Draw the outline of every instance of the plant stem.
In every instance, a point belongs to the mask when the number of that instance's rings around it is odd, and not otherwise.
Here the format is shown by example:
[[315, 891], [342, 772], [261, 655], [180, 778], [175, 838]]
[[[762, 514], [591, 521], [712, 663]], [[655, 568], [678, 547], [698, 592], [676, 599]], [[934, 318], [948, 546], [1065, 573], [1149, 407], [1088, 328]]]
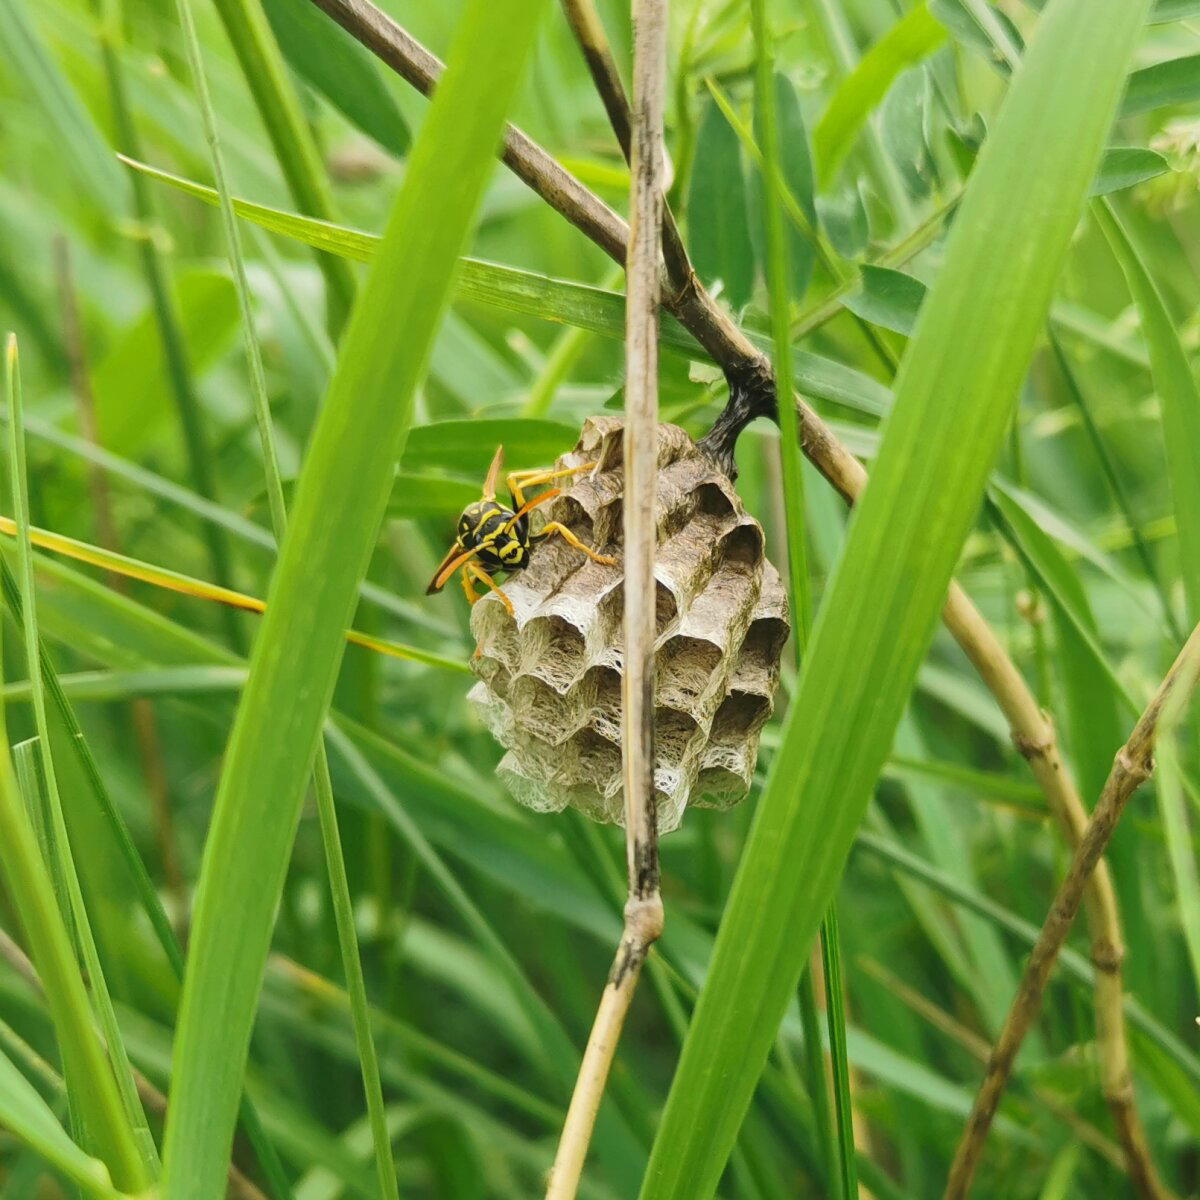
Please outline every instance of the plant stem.
[[[1041, 1009], [1041, 1001], [1053, 966], [1088, 890], [1088, 886], [1130, 797], [1151, 776], [1157, 728], [1168, 703], [1182, 702], [1194, 689], [1200, 676], [1200, 626], [1195, 628], [1117, 756], [1105, 786], [1074, 852], [1070, 866], [1044, 922], [1004, 1024], [988, 1062], [988, 1068], [956, 1152], [945, 1193], [946, 1199], [966, 1197], [987, 1135], [1022, 1042]], [[1150, 1167], [1148, 1152], [1133, 1157], [1126, 1146], [1132, 1182], [1139, 1195], [1161, 1197], [1171, 1195]], [[1145, 1136], [1119, 1127], [1123, 1144], [1131, 1136]]]
[[654, 784], [654, 680], [656, 515], [657, 508], [659, 256], [663, 216], [663, 129], [666, 83], [667, 0], [634, 0], [634, 79], [631, 130], [631, 234], [627, 259], [626, 376], [624, 446], [624, 668], [622, 678], [622, 742], [628, 882], [624, 929], [587, 1045], [550, 1176], [546, 1200], [575, 1200], [595, 1121], [622, 1028], [649, 949], [662, 933], [664, 914], [659, 888], [658, 834]]

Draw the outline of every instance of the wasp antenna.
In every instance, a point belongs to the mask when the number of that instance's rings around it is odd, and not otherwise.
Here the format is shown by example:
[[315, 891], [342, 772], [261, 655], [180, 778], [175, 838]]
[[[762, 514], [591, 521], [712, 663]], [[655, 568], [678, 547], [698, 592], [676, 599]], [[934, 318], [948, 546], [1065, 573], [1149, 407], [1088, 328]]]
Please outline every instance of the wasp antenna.
[[486, 477], [484, 485], [483, 498], [487, 500], [493, 500], [496, 495], [503, 463], [503, 447], [501, 443], [497, 448]]

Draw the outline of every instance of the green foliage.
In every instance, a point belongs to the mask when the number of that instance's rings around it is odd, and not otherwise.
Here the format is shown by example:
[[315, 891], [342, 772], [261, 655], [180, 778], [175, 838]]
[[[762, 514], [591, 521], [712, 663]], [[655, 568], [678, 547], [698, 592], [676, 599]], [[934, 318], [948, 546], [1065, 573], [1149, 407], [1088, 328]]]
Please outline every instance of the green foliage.
[[[516, 805], [494, 773], [502, 753], [467, 701], [472, 645], [461, 595], [422, 593], [499, 443], [511, 469], [549, 465], [591, 415], [621, 410], [624, 318], [621, 271], [490, 157], [503, 111], [624, 215], [628, 172], [561, 13], [548, 4], [524, 87], [511, 92], [535, 5], [389, 0], [387, 13], [445, 60], [464, 20], [490, 22], [481, 67], [430, 104], [307, 0], [191, 0], [246, 268], [245, 343], [212, 160], [174, 3], [163, 0], [0, 0], [0, 319], [22, 344], [29, 520], [87, 552], [79, 563], [0, 535], [6, 738], [0, 753], [0, 930], [35, 961], [41, 992], [0, 938], [0, 1197], [126, 1196], [166, 1150], [169, 1195], [222, 1190], [237, 1105], [233, 1161], [270, 1200], [377, 1196], [390, 1165], [404, 1200], [524, 1200], [540, 1194], [622, 918], [624, 848], [618, 831]], [[721, 283], [724, 309], [873, 474], [855, 517], [766, 420], [741, 435], [738, 492], [763, 523], [772, 559], [820, 615], [812, 648], [787, 666], [750, 799], [731, 812], [694, 811], [662, 845], [667, 923], [624, 1031], [579, 1195], [604, 1200], [647, 1194], [698, 1197], [717, 1184], [725, 1200], [840, 1194], [854, 1175], [877, 1197], [938, 1195], [981, 1070], [975, 1044], [993, 1038], [1066, 861], [1065, 843], [992, 695], [934, 619], [951, 565], [1047, 711], [1086, 806], [1196, 612], [1196, 249], [1199, 103], [1192, 0], [1157, 0], [1136, 37], [1127, 0], [766, 2], [673, 0], [667, 138], [676, 214], [702, 280]], [[1127, 945], [1125, 1010], [1136, 1091], [1155, 1165], [1183, 1196], [1199, 1122], [1195, 711], [1171, 715], [1155, 781], [1134, 798], [1109, 853]], [[987, 1149], [979, 1200], [1129, 1193], [1101, 1095], [1085, 930], [1064, 955]], [[662, 413], [701, 436], [727, 395], [711, 353], [669, 315], [663, 318]], [[791, 985], [836, 886], [835, 995]], [[173, 1106], [169, 1127], [143, 1089], [148, 1132], [131, 1105], [121, 1050]], [[624, 79], [629, 78], [629, 6], [597, 2]], [[214, 606], [214, 583], [272, 600], [268, 618]], [[310, 754], [323, 730], [331, 784], [303, 804]], [[48, 750], [68, 838], [54, 836], [41, 752]], [[1077, 15], [1049, 73], [1037, 46]], [[383, 1100], [367, 1110], [370, 1032]], [[273, 528], [281, 497], [293, 515], [282, 553]], [[261, 349], [262, 391], [248, 387], [249, 346]], [[283, 487], [275, 492], [262, 427], [270, 431]], [[391, 656], [341, 643], [350, 626]]]

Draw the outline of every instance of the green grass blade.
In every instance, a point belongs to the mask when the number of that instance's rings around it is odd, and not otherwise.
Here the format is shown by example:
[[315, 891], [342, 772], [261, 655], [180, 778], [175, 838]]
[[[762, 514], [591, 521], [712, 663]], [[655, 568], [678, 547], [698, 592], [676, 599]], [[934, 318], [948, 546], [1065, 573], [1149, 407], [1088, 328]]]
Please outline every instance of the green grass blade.
[[[136, 1090], [130, 1066], [99, 957], [75, 864], [57, 779], [45, 693], [42, 682], [29, 519], [29, 502], [23, 430], [23, 406], [16, 339], [11, 334], [6, 349], [6, 384], [9, 418], [7, 451], [12, 503], [17, 525], [19, 574], [23, 605], [22, 630], [34, 718], [43, 796], [34, 795], [29, 800], [40, 805], [43, 798], [48, 818], [45, 834], [52, 855], [47, 862], [58, 895], [68, 899], [63, 915], [73, 933], [90, 985], [91, 996], [108, 1049], [113, 1079], [121, 1099], [125, 1118], [142, 1155], [142, 1178], [153, 1178], [157, 1173], [157, 1155]], [[79, 1105], [78, 1092], [72, 1091], [72, 1102]]]
[[1191, 366], [1157, 285], [1151, 277], [1136, 246], [1109, 204], [1097, 201], [1092, 210], [1120, 266], [1141, 317], [1143, 331], [1149, 352], [1155, 388], [1161, 402], [1164, 443], [1179, 537], [1180, 562], [1190, 626], [1200, 615], [1200, 393]]
[[849, 1071], [841, 944], [836, 904], [831, 904], [823, 918], [820, 934], [828, 1010], [828, 1027], [830, 1055], [833, 1069], [838, 1148], [840, 1155], [840, 1174], [843, 1195], [853, 1200], [859, 1195], [852, 1100]]
[[1200, 876], [1197, 872], [1196, 853], [1191, 821], [1185, 801], [1183, 776], [1175, 730], [1161, 730], [1156, 747], [1158, 804], [1174, 883], [1174, 891], [1195, 994], [1200, 994]]
[[366, 50], [308, 0], [264, 0], [264, 11], [284, 55], [297, 74], [334, 106], [353, 124], [396, 157], [402, 157], [409, 148], [410, 137], [407, 125], [394, 98], [382, 80], [377, 62]]
[[[314, 218], [329, 219], [333, 216], [332, 196], [322, 161], [311, 131], [305, 120], [280, 51], [259, 0], [216, 0], [216, 7], [260, 113], [296, 206]], [[354, 299], [356, 282], [348, 266], [334, 255], [320, 254], [317, 260], [326, 284], [329, 327], [335, 337], [342, 329]]]
[[[183, 321], [164, 255], [155, 237], [141, 237], [137, 244], [138, 257], [149, 295], [195, 491], [211, 503], [217, 500], [215, 473], [205, 418], [198, 396], [183, 330]], [[124, 20], [121, 0], [91, 0], [114, 124], [117, 149], [136, 157], [141, 156], [139, 132], [130, 103], [122, 41]], [[232, 583], [232, 562], [227, 538], [222, 530], [206, 523], [202, 528], [215, 580]], [[151, 229], [158, 225], [153, 200], [145, 180], [135, 172], [130, 175], [133, 217], [142, 228]], [[244, 648], [244, 635], [236, 612], [223, 614], [229, 644], [240, 653]]]
[[1200, 96], [1200, 54], [1167, 60], [1130, 73], [1120, 112], [1121, 117], [1135, 116], [1163, 107], [1192, 103]]
[[[781, 190], [784, 178], [774, 49], [767, 23], [765, 0], [752, 0], [751, 15], [756, 51], [755, 114], [762, 132], [760, 188], [777, 393], [787, 398], [793, 394], [793, 371], [790, 327], [791, 299], [789, 291], [793, 247], [788, 241]], [[831, 975], [841, 975], [836, 932], [826, 940], [834, 959], [823, 958], [831, 1048], [834, 1058], [834, 1105], [830, 1104], [822, 1041], [816, 1034], [816, 1007], [810, 967], [801, 986], [800, 1003], [805, 1025], [805, 1063], [809, 1094], [816, 1112], [820, 1139], [831, 1160], [826, 1165], [827, 1183], [840, 1179], [842, 1197], [852, 1197], [856, 1191], [853, 1157], [852, 1106], [845, 1061], [845, 1027], [840, 991], [835, 999]], [[798, 414], [793, 403], [780, 404], [780, 444], [790, 592], [797, 662], [801, 662], [810, 637], [812, 609], [805, 527], [805, 501]], [[838, 1146], [842, 1146], [849, 1130], [851, 1157], [848, 1174], [843, 1155], [840, 1172], [830, 1139], [830, 1108], [836, 1113]], [[822, 929], [836, 928], [836, 915], [831, 905]]]
[[897, 76], [935, 51], [946, 40], [946, 28], [930, 14], [927, 0], [921, 0], [867, 51], [854, 69], [841, 81], [814, 130], [813, 147], [821, 184], [827, 184], [834, 179], [841, 164], [852, 148], [855, 136], [884, 98]]
[[[377, 1057], [370, 1026], [364, 974], [360, 956], [351, 897], [338, 824], [327, 755], [323, 741], [318, 745], [314, 766], [313, 781], [327, 863], [337, 933], [351, 1005], [381, 1200], [398, 1200], [399, 1193]], [[220, 140], [189, 0], [177, 0], [187, 51], [208, 140], [226, 240], [236, 286], [255, 417], [262, 453], [272, 527], [278, 542], [283, 542], [288, 521], [261, 351], [255, 330], [249, 283], [241, 246], [239, 226], [228, 188]]]
[[700, 1200], [714, 1192], [784, 1009], [834, 888], [936, 622], [950, 576], [1000, 445], [1113, 116], [1132, 45], [1149, 5], [1119, 0], [1053, 0], [1039, 21], [1034, 39], [974, 170], [948, 242], [944, 265], [929, 294], [902, 366], [879, 454], [822, 605], [801, 680], [736, 879], [651, 1157], [642, 1200]]
[[174, 1054], [174, 1089], [165, 1138], [163, 1195], [169, 1200], [214, 1192], [221, 1186], [259, 986], [303, 793], [340, 662], [342, 635], [383, 514], [394, 467], [411, 421], [414, 394], [451, 289], [452, 276], [492, 165], [492, 157], [543, 7], [518, 0], [473, 0], [462, 17], [449, 65], [418, 138], [382, 243], [348, 325], [329, 393], [305, 460], [289, 525], [224, 764], [202, 869]]
[[113, 1186], [103, 1162], [88, 1155], [74, 1143], [40, 1095], [4, 1053], [0, 1051], [0, 1123], [89, 1195], [100, 1200], [118, 1200], [121, 1195]]
[[71, 1099], [118, 1187], [139, 1191], [150, 1182], [109, 1063], [93, 1023], [92, 1012], [64, 921], [17, 783], [5, 733], [0, 733], [0, 862], [4, 869], [7, 889], [23, 927], [33, 963], [37, 969], [57, 1038]]
[[121, 210], [125, 191], [124, 183], [99, 130], [78, 95], [47, 50], [34, 25], [24, 0], [1, 0], [0, 5], [0, 48], [9, 64], [19, 64], [19, 77], [33, 95], [52, 129], [59, 148], [81, 182], [91, 193], [99, 209], [113, 218]]
[[1092, 410], [1092, 403], [1085, 394], [1060, 338], [1052, 329], [1049, 335], [1050, 345], [1072, 401], [1078, 410], [1086, 433], [1095, 451], [1110, 492], [1126, 523], [1133, 546], [1147, 579], [1152, 582], [1160, 598], [1169, 633], [1181, 645], [1185, 636], [1172, 611], [1168, 590], [1142, 530], [1142, 523], [1135, 512], [1132, 501]]
[[[550, 277], [499, 264], [464, 258], [456, 283], [457, 298], [472, 300], [511, 312], [586, 329], [619, 341], [624, 331], [624, 296], [607, 289]], [[369, 262], [379, 246], [378, 236], [237, 198], [233, 199], [237, 214], [268, 230], [358, 261]], [[805, 394], [877, 415], [890, 404], [888, 389], [863, 373], [817, 354], [795, 351], [796, 385]], [[126, 160], [132, 168], [214, 206], [218, 201], [217, 193], [204, 185], [134, 160]], [[695, 358], [710, 357], [675, 319], [664, 313], [659, 333], [662, 347]], [[770, 348], [770, 338], [752, 331], [747, 334], [761, 348]], [[793, 197], [794, 213], [804, 213]]]

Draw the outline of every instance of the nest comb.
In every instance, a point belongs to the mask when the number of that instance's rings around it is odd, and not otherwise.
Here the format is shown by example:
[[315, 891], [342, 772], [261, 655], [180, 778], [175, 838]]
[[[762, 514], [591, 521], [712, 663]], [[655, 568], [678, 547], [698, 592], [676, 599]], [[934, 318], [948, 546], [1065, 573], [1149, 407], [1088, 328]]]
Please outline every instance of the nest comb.
[[[556, 461], [560, 469], [596, 461], [595, 471], [579, 476], [539, 513], [570, 528], [582, 541], [619, 561], [615, 567], [594, 562], [558, 539], [539, 545], [528, 567], [503, 583], [515, 615], [490, 593], [473, 606], [471, 624], [478, 651], [471, 664], [479, 680], [469, 695], [506, 753], [497, 770], [517, 800], [538, 811], [559, 811], [570, 805], [601, 821], [623, 824], [621, 745], [621, 679], [623, 666], [622, 423], [618, 418], [589, 419], [574, 450]], [[755, 766], [761, 729], [772, 711], [781, 651], [789, 633], [786, 595], [777, 571], [765, 557], [763, 533], [720, 469], [679, 427], [663, 424], [658, 429], [655, 686], [655, 779], [660, 833], [677, 828], [688, 805], [727, 808], [747, 795]]]

